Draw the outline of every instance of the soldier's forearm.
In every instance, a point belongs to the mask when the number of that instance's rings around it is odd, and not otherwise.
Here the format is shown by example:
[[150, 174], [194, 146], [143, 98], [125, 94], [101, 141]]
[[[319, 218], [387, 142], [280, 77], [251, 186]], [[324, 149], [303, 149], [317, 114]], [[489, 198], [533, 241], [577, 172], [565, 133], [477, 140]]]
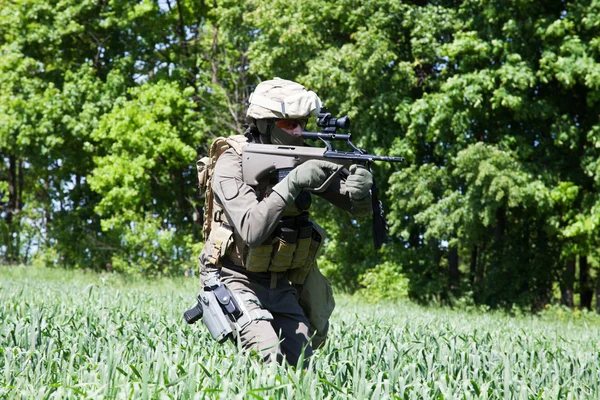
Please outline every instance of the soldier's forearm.
[[240, 219], [236, 221], [232, 221], [237, 231], [244, 242], [251, 248], [257, 247], [263, 243], [274, 230], [278, 223], [282, 213], [286, 207], [286, 202], [274, 191], [270, 196], [248, 209]]

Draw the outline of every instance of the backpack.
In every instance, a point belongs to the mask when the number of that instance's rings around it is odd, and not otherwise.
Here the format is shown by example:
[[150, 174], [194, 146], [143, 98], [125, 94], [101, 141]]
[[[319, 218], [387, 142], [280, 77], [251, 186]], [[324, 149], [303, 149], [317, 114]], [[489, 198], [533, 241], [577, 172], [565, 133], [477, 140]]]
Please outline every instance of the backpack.
[[199, 185], [200, 197], [205, 199], [204, 210], [203, 233], [206, 242], [209, 237], [211, 229], [214, 204], [214, 194], [212, 188], [212, 180], [215, 166], [218, 159], [226, 150], [233, 148], [237, 154], [241, 156], [244, 147], [247, 143], [247, 138], [243, 135], [236, 135], [228, 137], [217, 137], [212, 143], [209, 149], [209, 155], [201, 158], [196, 161]]

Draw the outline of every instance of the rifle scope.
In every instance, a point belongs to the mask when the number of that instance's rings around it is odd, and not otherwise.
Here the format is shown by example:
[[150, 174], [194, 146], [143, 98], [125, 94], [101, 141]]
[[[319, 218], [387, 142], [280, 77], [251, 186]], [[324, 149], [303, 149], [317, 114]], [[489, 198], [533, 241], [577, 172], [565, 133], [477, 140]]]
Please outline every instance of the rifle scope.
[[317, 125], [323, 129], [326, 132], [333, 131], [334, 133], [336, 129], [341, 129], [345, 130], [349, 129], [350, 123], [350, 119], [347, 115], [342, 117], [337, 118], [332, 116], [328, 111], [326, 107], [321, 107], [317, 120]]

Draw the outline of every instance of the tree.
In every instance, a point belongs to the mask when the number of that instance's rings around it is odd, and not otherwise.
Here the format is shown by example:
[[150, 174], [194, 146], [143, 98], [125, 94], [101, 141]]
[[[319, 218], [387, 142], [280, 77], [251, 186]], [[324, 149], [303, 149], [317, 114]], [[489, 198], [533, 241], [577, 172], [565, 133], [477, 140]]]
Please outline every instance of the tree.
[[[211, 136], [224, 135], [241, 127], [241, 110], [252, 83], [247, 82], [245, 48], [249, 39], [240, 20], [244, 7], [228, 2], [140, 1], [80, 2], [43, 2], [29, 0], [7, 3], [1, 11], [0, 85], [3, 89], [0, 108], [4, 123], [0, 126], [0, 151], [3, 163], [0, 173], [7, 181], [1, 185], [3, 257], [8, 262], [28, 261], [26, 249], [37, 248], [37, 257], [50, 263], [96, 269], [110, 267], [114, 257], [130, 262], [126, 269], [139, 269], [134, 264], [147, 254], [139, 251], [134, 258], [121, 257], [123, 243], [140, 243], [144, 234], [107, 231], [107, 200], [101, 197], [119, 188], [107, 189], [96, 175], [97, 171], [110, 170], [109, 161], [121, 166], [125, 176], [135, 176], [135, 164], [161, 181], [145, 199], [157, 206], [136, 209], [128, 221], [145, 221], [147, 210], [152, 209], [152, 224], [146, 224], [146, 231], [166, 226], [172, 241], [185, 248], [182, 262], [152, 266], [153, 270], [176, 270], [189, 262], [192, 241], [199, 242], [200, 203], [195, 192], [193, 157], [202, 152]], [[115, 132], [134, 138], [153, 131], [154, 136], [142, 139], [140, 143], [157, 145], [155, 155], [142, 146], [148, 158], [143, 162], [131, 156], [135, 146], [122, 150], [126, 138], [113, 136]], [[123, 111], [138, 112], [152, 124], [171, 127], [171, 132], [157, 132], [147, 128], [139, 118], [129, 125], [134, 131], [128, 131], [113, 118], [127, 118]], [[180, 147], [167, 149], [159, 144], [173, 137], [174, 132]], [[162, 88], [168, 96], [164, 109], [149, 104], [162, 96]], [[146, 264], [156, 261], [151, 254], [147, 256]], [[103, 177], [110, 184], [118, 185], [118, 181]], [[172, 124], [174, 116], [183, 120]]]

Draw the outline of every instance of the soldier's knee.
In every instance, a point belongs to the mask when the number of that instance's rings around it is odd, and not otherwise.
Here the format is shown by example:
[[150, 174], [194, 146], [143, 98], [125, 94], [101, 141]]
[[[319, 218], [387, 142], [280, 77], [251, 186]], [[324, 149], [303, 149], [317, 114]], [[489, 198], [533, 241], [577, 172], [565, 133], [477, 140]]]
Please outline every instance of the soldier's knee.
[[270, 321], [258, 320], [253, 321], [240, 332], [239, 339], [243, 348], [246, 350], [252, 350], [259, 354], [265, 361], [276, 361], [280, 362], [282, 355], [280, 347], [280, 340], [269, 322]]
[[279, 339], [277, 336], [265, 335], [267, 336], [261, 339], [256, 347], [257, 352], [258, 351], [265, 362], [274, 362], [283, 363], [283, 353], [282, 353]]

